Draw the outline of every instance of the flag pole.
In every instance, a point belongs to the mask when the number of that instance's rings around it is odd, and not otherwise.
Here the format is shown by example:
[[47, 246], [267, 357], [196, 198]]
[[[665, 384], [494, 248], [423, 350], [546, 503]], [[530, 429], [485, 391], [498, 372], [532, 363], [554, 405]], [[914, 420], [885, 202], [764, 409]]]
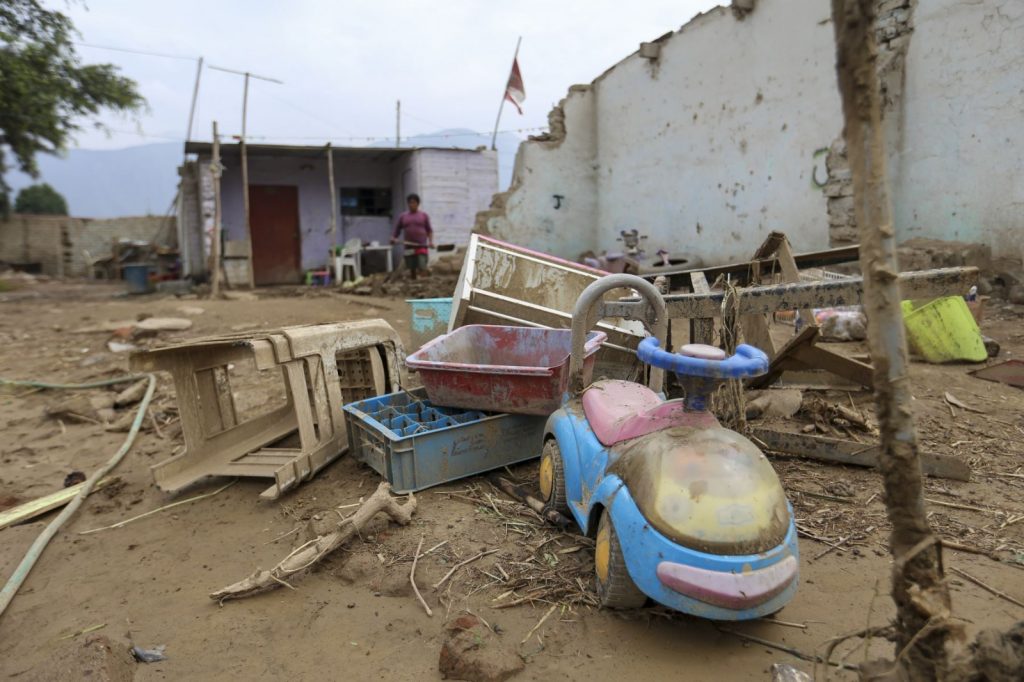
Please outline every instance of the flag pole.
[[[506, 85], [502, 92], [502, 95], [492, 139], [491, 149], [496, 151], [496, 138], [505, 101], [508, 87], [508, 80], [506, 80]], [[518, 39], [512, 63], [515, 66], [522, 39], [521, 35]]]

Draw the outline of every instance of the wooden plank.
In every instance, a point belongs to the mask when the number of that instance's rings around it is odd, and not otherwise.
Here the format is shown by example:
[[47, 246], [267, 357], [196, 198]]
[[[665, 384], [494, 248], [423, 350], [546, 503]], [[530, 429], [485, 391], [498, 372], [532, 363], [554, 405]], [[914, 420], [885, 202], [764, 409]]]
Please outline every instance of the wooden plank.
[[740, 325], [742, 329], [744, 342], [765, 352], [771, 361], [776, 358], [777, 352], [770, 334], [767, 317], [764, 313], [740, 316]]
[[748, 388], [760, 388], [769, 386], [775, 382], [784, 371], [795, 369], [802, 370], [808, 368], [802, 363], [793, 364], [788, 361], [793, 355], [796, 349], [808, 343], [812, 343], [819, 336], [819, 330], [815, 327], [805, 327], [787, 341], [771, 360], [771, 364], [767, 373], [761, 376], [750, 379], [747, 383]]
[[[748, 315], [757, 313], [768, 314], [779, 311], [859, 305], [863, 294], [863, 278], [856, 277], [846, 280], [830, 280], [819, 282], [804, 282], [752, 287], [741, 290], [739, 314]], [[898, 275], [903, 299], [928, 298], [962, 294], [978, 281], [978, 269], [974, 267], [960, 267], [906, 272]], [[713, 292], [709, 294], [686, 294], [665, 296], [669, 318], [687, 318], [720, 317], [724, 292]], [[629, 319], [643, 319], [647, 304], [637, 298], [619, 301], [607, 301], [602, 305], [605, 316]]]
[[[82, 482], [0, 512], [0, 530], [32, 519], [53, 510], [66, 505], [73, 499], [84, 486], [84, 482]], [[119, 477], [109, 477], [99, 481], [94, 487], [92, 492], [96, 492], [115, 481]]]
[[[697, 269], [689, 268], [659, 268], [646, 270], [641, 274], [646, 280], [661, 275], [667, 276], [673, 289], [681, 288], [688, 285], [690, 276], [696, 270], [702, 271], [709, 280], [713, 281], [722, 275], [729, 275], [734, 282], [747, 284], [753, 280], [753, 270], [755, 265], [763, 271], [769, 271], [775, 268], [776, 260], [772, 257]], [[843, 247], [821, 251], [804, 253], [795, 255], [795, 260], [799, 269], [815, 268], [856, 261], [860, 255], [858, 245]]]
[[747, 381], [749, 388], [762, 388], [772, 384], [786, 371], [799, 371], [821, 369], [868, 388], [873, 386], [873, 368], [869, 365], [846, 357], [828, 349], [819, 347], [815, 345], [820, 333], [817, 327], [809, 326], [803, 328], [783, 346], [772, 360], [768, 373]]
[[[778, 245], [776, 254], [784, 280], [792, 283], [800, 281], [799, 271], [794, 258], [790, 244], [787, 238], [783, 235]], [[813, 313], [813, 310], [806, 308], [797, 312], [796, 319], [798, 325], [802, 320], [803, 326], [817, 326]]]
[[838, 376], [868, 388], [873, 387], [873, 367], [869, 365], [844, 356], [825, 348], [812, 344], [805, 344], [795, 349], [793, 357], [810, 369], [824, 369]]
[[[698, 318], [690, 320], [690, 343], [714, 345], [714, 318]], [[699, 271], [690, 274], [692, 291], [696, 294], [710, 294], [711, 291], [704, 273]]]
[[[770, 450], [797, 455], [811, 459], [833, 463], [847, 464], [874, 468], [878, 466], [878, 459], [880, 455], [880, 446], [876, 443], [867, 444], [813, 435], [783, 432], [765, 428], [751, 428], [750, 433], [755, 443], [759, 441]], [[925, 475], [968, 482], [971, 477], [971, 469], [965, 462], [953, 457], [921, 452], [922, 469]]]

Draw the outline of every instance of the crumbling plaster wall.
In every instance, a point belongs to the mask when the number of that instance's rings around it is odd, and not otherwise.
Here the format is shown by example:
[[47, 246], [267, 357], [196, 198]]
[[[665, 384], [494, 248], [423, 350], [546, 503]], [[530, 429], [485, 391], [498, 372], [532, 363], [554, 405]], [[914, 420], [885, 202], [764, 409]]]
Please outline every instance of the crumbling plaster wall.
[[953, 0], [918, 0], [914, 12], [915, 30], [909, 43], [903, 99], [903, 128], [899, 147], [889, 156], [897, 162], [892, 173], [894, 217], [900, 241], [916, 237], [985, 243], [993, 248], [993, 253], [1018, 259], [1024, 256], [1024, 3], [1020, 0], [975, 0], [966, 3]]
[[[726, 8], [713, 9], [660, 41], [660, 56], [653, 61], [634, 54], [616, 65], [588, 86], [574, 86], [556, 111], [550, 136], [520, 145], [511, 191], [496, 197], [492, 210], [478, 217], [478, 229], [522, 245], [574, 259], [582, 250], [622, 249], [616, 242], [620, 230], [636, 228], [648, 237], [645, 247], [650, 254], [662, 247], [716, 261], [747, 256], [770, 230], [784, 229], [799, 249], [824, 248], [828, 242], [824, 195], [814, 183], [815, 172], [824, 178], [824, 158], [814, 155], [835, 137], [840, 104], [834, 78], [831, 26], [821, 23], [829, 14], [828, 6], [816, 0], [763, 0], [740, 20]], [[800, 42], [790, 39], [797, 32], [807, 37]]]
[[828, 16], [828, 5], [815, 0], [764, 0], [741, 21], [725, 8], [711, 10], [661, 42], [659, 59], [629, 58], [602, 76], [594, 85], [598, 96], [598, 241], [610, 248], [621, 230], [635, 228], [648, 236], [646, 250], [685, 251], [708, 262], [746, 258], [771, 230], [784, 230], [799, 251], [828, 246], [824, 197], [813, 181], [817, 149], [830, 144], [841, 109], [835, 84], [831, 26], [820, 23]]
[[[784, 230], [800, 251], [857, 241], [851, 184], [842, 143], [842, 123], [834, 66], [834, 46], [829, 5], [818, 0], [759, 0], [751, 11], [711, 10], [660, 40], [657, 59], [632, 54], [587, 86], [573, 86], [567, 99], [554, 111], [551, 135], [521, 144], [510, 191], [496, 196], [491, 209], [477, 217], [477, 230], [523, 245], [574, 259], [583, 250], [617, 250], [618, 231], [635, 228], [647, 235], [646, 250], [686, 251], [710, 263], [746, 258], [769, 230]], [[896, 230], [900, 241], [920, 236], [986, 243], [1019, 251], [1024, 217], [1024, 128], [1019, 123], [1024, 104], [1024, 8], [1021, 0], [880, 0], [876, 28]], [[554, 194], [564, 195], [561, 209], [555, 209]]]
[[510, 190], [494, 196], [491, 209], [477, 215], [475, 230], [517, 244], [574, 259], [583, 251], [599, 249], [595, 227], [597, 220], [596, 99], [590, 86], [571, 86], [567, 96], [549, 115], [549, 132], [519, 146]]

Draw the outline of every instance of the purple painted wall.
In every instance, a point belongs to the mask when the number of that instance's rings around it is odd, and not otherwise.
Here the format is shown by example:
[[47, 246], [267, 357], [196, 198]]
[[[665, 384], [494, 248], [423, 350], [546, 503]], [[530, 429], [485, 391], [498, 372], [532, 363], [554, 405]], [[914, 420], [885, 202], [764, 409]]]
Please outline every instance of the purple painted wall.
[[[326, 159], [282, 157], [249, 157], [249, 185], [290, 185], [298, 187], [299, 201], [299, 222], [301, 249], [301, 266], [303, 270], [321, 266], [327, 262], [331, 239], [330, 228], [331, 201], [328, 184]], [[223, 226], [226, 240], [245, 240], [241, 178], [237, 157], [227, 157], [222, 178]], [[392, 187], [393, 166], [402, 161], [352, 162], [336, 157], [334, 173], [336, 187]], [[339, 243], [355, 236], [367, 241], [388, 239], [391, 218], [355, 217], [344, 220], [352, 232], [342, 232], [342, 220], [338, 221]]]
[[[352, 216], [338, 219], [338, 244], [355, 237], [367, 242], [388, 243], [396, 216], [405, 208], [405, 196], [413, 191], [423, 195], [423, 207], [431, 216], [439, 242], [466, 243], [477, 211], [485, 209], [497, 187], [497, 160], [494, 152], [427, 149], [401, 150], [397, 157], [387, 149], [380, 155], [394, 158], [371, 161], [350, 159], [343, 151], [335, 151], [335, 188], [392, 188], [392, 215], [386, 217]], [[331, 202], [326, 157], [313, 151], [309, 156], [249, 156], [249, 181], [251, 185], [285, 185], [298, 187], [301, 267], [305, 270], [326, 265], [331, 242], [330, 219]], [[238, 155], [228, 154], [223, 158], [224, 170], [221, 182], [223, 227], [226, 240], [245, 240], [241, 178]], [[393, 261], [397, 266], [403, 250], [398, 245], [393, 251]], [[198, 159], [202, 168], [208, 168], [209, 156], [204, 154]]]

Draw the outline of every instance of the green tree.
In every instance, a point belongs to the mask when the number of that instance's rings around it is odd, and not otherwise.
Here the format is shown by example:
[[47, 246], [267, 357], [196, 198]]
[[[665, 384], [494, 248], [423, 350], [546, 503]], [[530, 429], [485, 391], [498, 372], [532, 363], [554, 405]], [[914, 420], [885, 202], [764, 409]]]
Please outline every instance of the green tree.
[[19, 213], [48, 215], [68, 215], [68, 208], [65, 198], [47, 183], [30, 185], [24, 188], [18, 193], [14, 206], [14, 212]]
[[70, 136], [80, 128], [85, 118], [95, 116], [102, 108], [125, 112], [136, 111], [145, 104], [133, 80], [120, 76], [116, 67], [110, 64], [82, 65], [70, 40], [77, 35], [70, 19], [59, 11], [45, 9], [37, 0], [0, 0], [0, 208], [9, 204], [9, 187], [4, 179], [8, 167], [8, 156], [12, 156], [18, 168], [35, 178], [39, 175], [35, 156], [38, 152], [57, 154], [65, 150]]

